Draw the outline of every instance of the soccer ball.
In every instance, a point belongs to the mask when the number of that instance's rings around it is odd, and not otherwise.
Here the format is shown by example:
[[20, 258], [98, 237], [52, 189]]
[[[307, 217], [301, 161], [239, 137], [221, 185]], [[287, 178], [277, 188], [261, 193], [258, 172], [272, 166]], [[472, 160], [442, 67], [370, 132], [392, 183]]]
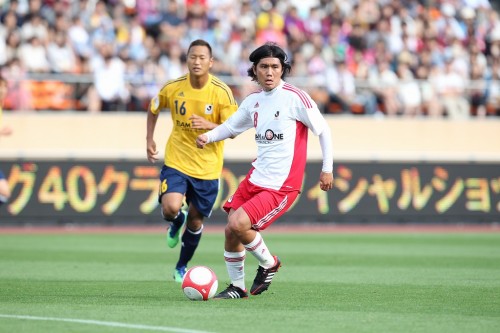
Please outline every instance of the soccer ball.
[[182, 285], [182, 289], [185, 295], [191, 300], [201, 301], [201, 300], [205, 301], [213, 297], [217, 291], [218, 285], [218, 281], [216, 276], [214, 272], [209, 268], [205, 266], [194, 266], [187, 271], [183, 279]]

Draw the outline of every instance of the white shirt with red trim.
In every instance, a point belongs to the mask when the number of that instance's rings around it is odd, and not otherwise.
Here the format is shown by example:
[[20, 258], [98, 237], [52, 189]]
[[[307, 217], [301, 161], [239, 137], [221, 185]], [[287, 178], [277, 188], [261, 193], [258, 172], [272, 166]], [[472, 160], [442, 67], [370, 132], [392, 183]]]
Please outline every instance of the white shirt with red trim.
[[[317, 106], [308, 94], [288, 83], [281, 81], [278, 87], [270, 91], [261, 91], [248, 95], [238, 109], [230, 118], [218, 127], [223, 127], [229, 131], [232, 137], [254, 127], [256, 132], [255, 139], [257, 146], [257, 157], [252, 164], [253, 168], [249, 172], [249, 181], [258, 186], [278, 190], [301, 190], [305, 169], [307, 154], [308, 128], [317, 136], [325, 131], [329, 135], [330, 131], [324, 118]], [[221, 137], [222, 132], [216, 129], [206, 133], [210, 142], [217, 141], [228, 137]], [[333, 167], [333, 157], [327, 156], [327, 164]], [[331, 173], [331, 169], [322, 171]]]

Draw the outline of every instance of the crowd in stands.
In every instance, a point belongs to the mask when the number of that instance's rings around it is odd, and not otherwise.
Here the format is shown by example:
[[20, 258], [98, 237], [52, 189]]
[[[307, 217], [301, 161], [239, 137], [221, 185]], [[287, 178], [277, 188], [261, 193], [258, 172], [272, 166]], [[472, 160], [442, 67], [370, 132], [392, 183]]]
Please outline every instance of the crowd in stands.
[[394, 116], [398, 115], [459, 118], [500, 115], [500, 18], [494, 1], [484, 0], [328, 0], [143, 0], [139, 1], [119, 0], [22, 0], [0, 1], [0, 67], [2, 75], [9, 79], [10, 87], [5, 109], [17, 110], [68, 109], [95, 111], [111, 111], [116, 110], [145, 111], [150, 99], [164, 83], [185, 73], [185, 53], [190, 42], [200, 37], [212, 44], [215, 60], [213, 73], [226, 80], [240, 100], [257, 87], [247, 78], [248, 53], [266, 41], [274, 41], [287, 50], [292, 66], [291, 81], [309, 92], [326, 113], [347, 113]]

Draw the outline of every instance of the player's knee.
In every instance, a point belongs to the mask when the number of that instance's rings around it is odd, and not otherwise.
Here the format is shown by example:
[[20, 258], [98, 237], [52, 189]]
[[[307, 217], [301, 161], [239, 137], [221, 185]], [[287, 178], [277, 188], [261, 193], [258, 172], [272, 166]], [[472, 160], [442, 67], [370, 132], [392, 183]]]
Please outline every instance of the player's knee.
[[195, 231], [196, 231], [200, 230], [203, 226], [203, 219], [197, 218], [189, 218], [188, 216], [187, 222], [187, 226], [190, 230]]
[[245, 212], [242, 210], [241, 211], [237, 211], [229, 216], [228, 221], [228, 223], [226, 227], [227, 232], [229, 232], [238, 236], [243, 234], [250, 229], [251, 229], [251, 223], [248, 217]]
[[162, 215], [165, 220], [170, 221], [174, 220], [178, 215], [180, 211], [180, 208], [175, 209], [177, 208], [174, 207], [162, 205], [161, 211]]

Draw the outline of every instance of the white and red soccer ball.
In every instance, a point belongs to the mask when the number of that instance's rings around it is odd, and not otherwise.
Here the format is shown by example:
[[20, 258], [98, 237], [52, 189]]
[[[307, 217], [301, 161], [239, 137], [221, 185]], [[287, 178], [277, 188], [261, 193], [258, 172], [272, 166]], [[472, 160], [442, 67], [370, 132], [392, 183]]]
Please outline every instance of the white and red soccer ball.
[[205, 301], [211, 298], [216, 294], [218, 286], [218, 281], [217, 277], [213, 271], [209, 268], [205, 266], [194, 266], [187, 271], [183, 279], [182, 285], [182, 289], [184, 293], [189, 299], [194, 300], [201, 301], [201, 300]]

